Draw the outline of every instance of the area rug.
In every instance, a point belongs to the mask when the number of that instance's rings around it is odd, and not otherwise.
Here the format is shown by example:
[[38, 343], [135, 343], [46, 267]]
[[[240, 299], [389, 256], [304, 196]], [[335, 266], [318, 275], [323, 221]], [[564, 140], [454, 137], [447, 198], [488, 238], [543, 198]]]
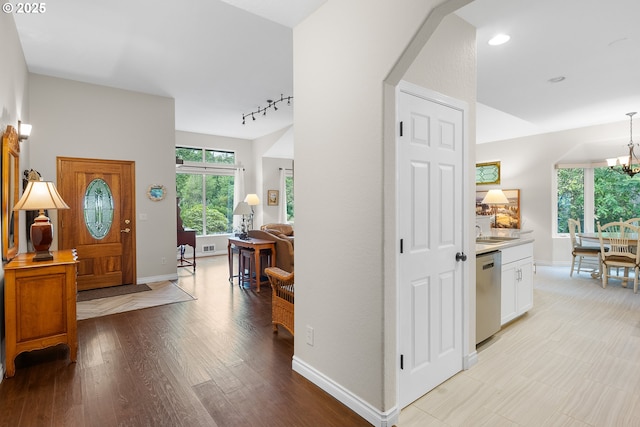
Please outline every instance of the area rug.
[[147, 291], [151, 291], [151, 288], [145, 284], [139, 284], [137, 285], [123, 285], [89, 290], [79, 291], [77, 295], [77, 301], [87, 301], [104, 298], [135, 293]]
[[181, 302], [192, 301], [197, 299], [179, 287], [176, 282], [168, 281], [164, 281], [147, 284], [151, 291], [139, 292], [87, 301], [80, 301], [76, 303], [77, 315], [77, 320], [83, 320], [112, 314]]

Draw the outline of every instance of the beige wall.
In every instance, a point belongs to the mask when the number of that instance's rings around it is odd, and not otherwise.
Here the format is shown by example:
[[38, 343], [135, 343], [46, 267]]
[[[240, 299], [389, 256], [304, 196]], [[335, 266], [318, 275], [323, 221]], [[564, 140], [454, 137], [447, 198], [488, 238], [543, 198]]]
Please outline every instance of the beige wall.
[[[401, 7], [393, 0], [373, 2], [360, 0], [348, 2], [327, 2], [315, 13], [294, 29], [295, 151], [296, 186], [296, 333], [294, 362], [315, 375], [315, 382], [325, 382], [362, 400], [379, 412], [391, 411], [396, 403], [395, 376], [395, 346], [386, 334], [393, 330], [397, 313], [385, 311], [385, 297], [395, 291], [385, 290], [384, 241], [386, 219], [384, 215], [385, 167], [390, 167], [385, 156], [384, 113], [385, 109], [384, 80], [432, 8], [442, 2], [432, 1], [403, 1]], [[475, 68], [473, 42], [476, 33], [459, 21], [453, 20], [447, 24], [458, 28], [427, 48], [425, 56], [410, 73], [413, 79], [429, 88], [469, 101], [475, 99], [475, 81], [467, 74]], [[470, 51], [460, 70], [456, 61], [447, 62], [448, 49], [461, 43]], [[306, 344], [306, 326], [314, 329], [314, 346]], [[463, 78], [462, 87], [450, 73], [456, 73]], [[438, 66], [433, 65], [441, 58], [444, 62]]]
[[[140, 283], [176, 277], [176, 235], [174, 231], [176, 222], [175, 193], [175, 146], [174, 99], [167, 98], [34, 74], [30, 74], [30, 115], [33, 127], [32, 135], [29, 139], [30, 151], [30, 167], [39, 171], [46, 180], [56, 180], [56, 157], [61, 156], [135, 161], [136, 181], [135, 187], [137, 256], [137, 275]], [[148, 185], [160, 184], [168, 188], [165, 200], [155, 202], [146, 196]], [[144, 213], [148, 219], [140, 219]]]

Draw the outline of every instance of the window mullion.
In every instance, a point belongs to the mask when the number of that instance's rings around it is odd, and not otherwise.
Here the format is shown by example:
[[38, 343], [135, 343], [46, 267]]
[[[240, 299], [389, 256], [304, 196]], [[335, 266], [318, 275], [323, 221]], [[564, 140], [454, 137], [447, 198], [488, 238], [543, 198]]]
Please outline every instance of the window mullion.
[[206, 175], [202, 173], [201, 179], [202, 177], [202, 207], [203, 205], [202, 213], [203, 231], [203, 235], [207, 236], [207, 230], [206, 211], [207, 207], [206, 200]]
[[594, 168], [584, 168], [584, 232], [594, 232], [595, 224], [595, 198], [594, 193], [595, 189], [594, 180]]

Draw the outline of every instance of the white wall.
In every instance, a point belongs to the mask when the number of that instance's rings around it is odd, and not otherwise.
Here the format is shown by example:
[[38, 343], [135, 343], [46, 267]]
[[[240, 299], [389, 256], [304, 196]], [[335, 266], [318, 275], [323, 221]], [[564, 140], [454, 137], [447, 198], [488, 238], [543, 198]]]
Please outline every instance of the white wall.
[[[384, 156], [383, 112], [385, 108], [384, 85], [385, 78], [433, 7], [442, 2], [403, 0], [401, 7], [393, 0], [376, 1], [355, 0], [348, 2], [327, 2], [315, 13], [294, 29], [295, 152], [296, 246], [296, 335], [294, 367], [317, 382], [325, 382], [358, 398], [379, 411], [391, 410], [396, 401], [395, 388], [388, 389], [395, 379], [385, 380], [385, 374], [395, 375], [396, 368], [386, 366], [385, 354], [397, 350], [388, 348], [386, 324], [395, 322], [395, 313], [385, 312], [384, 267], [384, 167], [388, 165]], [[457, 64], [438, 66], [426, 59], [414, 78], [447, 92], [456, 92], [457, 81], [445, 77]], [[453, 42], [442, 40], [443, 45], [435, 48], [438, 56], [446, 57], [446, 44], [458, 44], [470, 34], [463, 24], [464, 34]], [[314, 328], [314, 346], [306, 344], [306, 326]], [[475, 96], [466, 92], [469, 81], [465, 80], [460, 93], [466, 93], [465, 100]], [[424, 70], [432, 70], [439, 77], [434, 77]]]
[[[137, 216], [135, 227], [137, 244], [137, 274], [139, 283], [176, 276], [176, 265], [171, 260], [175, 258], [176, 248], [175, 167], [175, 146], [174, 99], [150, 95], [34, 74], [30, 74], [30, 116], [33, 129], [29, 142], [30, 148], [30, 167], [39, 171], [46, 180], [56, 180], [56, 157], [61, 156], [135, 161], [135, 205]], [[148, 185], [161, 184], [167, 188], [167, 198], [158, 202], [151, 201], [146, 194]], [[140, 220], [140, 214], [146, 214], [147, 220]], [[56, 215], [50, 216], [54, 222]], [[163, 258], [169, 262], [162, 263]]]
[[[542, 265], [568, 265], [571, 258], [569, 238], [553, 238], [554, 223], [553, 212], [555, 200], [553, 191], [554, 167], [556, 163], [602, 162], [606, 151], [608, 157], [625, 154], [624, 141], [628, 139], [628, 121], [563, 131], [497, 142], [476, 145], [476, 162], [501, 161], [501, 182], [499, 187], [505, 189], [520, 189], [522, 228], [533, 230], [535, 263]], [[494, 188], [499, 186], [481, 186], [482, 190]]]
[[[26, 64], [13, 17], [11, 14], [0, 13], [0, 58], [2, 58], [2, 65], [0, 69], [0, 135], [4, 132], [9, 124], [17, 129], [19, 119], [29, 124], [28, 73]], [[5, 364], [5, 331], [3, 326], [0, 330], [0, 361], [2, 365], [0, 369], [0, 381], [4, 378]], [[3, 264], [0, 262], [0, 319], [4, 319], [4, 273]], [[21, 152], [20, 163], [20, 170], [27, 168], [28, 149], [23, 141], [20, 145]], [[24, 229], [24, 215], [21, 215], [21, 223], [20, 230]], [[3, 233], [0, 229], [0, 239]], [[27, 241], [21, 237], [21, 241]], [[21, 248], [25, 247], [23, 242]]]

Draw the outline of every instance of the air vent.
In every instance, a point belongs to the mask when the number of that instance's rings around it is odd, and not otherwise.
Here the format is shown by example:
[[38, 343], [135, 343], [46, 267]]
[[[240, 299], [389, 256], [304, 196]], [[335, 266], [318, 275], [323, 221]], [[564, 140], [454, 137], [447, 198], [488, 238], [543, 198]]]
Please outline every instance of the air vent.
[[215, 250], [215, 245], [204, 245], [203, 247], [203, 251], [206, 252], [214, 252]]

